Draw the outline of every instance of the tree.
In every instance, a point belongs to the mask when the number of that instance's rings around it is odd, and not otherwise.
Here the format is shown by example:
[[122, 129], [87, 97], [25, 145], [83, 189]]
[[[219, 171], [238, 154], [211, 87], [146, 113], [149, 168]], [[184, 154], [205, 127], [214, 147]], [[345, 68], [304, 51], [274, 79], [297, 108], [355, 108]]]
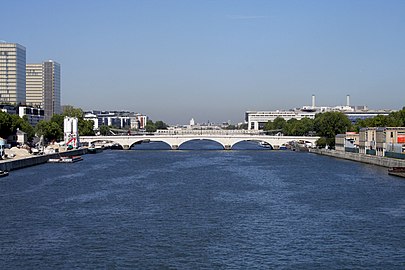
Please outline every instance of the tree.
[[158, 120], [160, 121], [156, 121], [155, 124], [156, 129], [167, 129], [167, 124], [162, 121]]
[[270, 120], [264, 124], [263, 130], [266, 131], [270, 131], [275, 129], [274, 126], [273, 122]]
[[91, 136], [95, 135], [94, 128], [94, 122], [92, 121], [84, 120], [83, 118], [79, 118], [78, 121], [78, 127], [79, 135], [82, 136]]
[[287, 121], [283, 127], [282, 131], [284, 135], [291, 136], [295, 135], [296, 131], [297, 122], [299, 122], [299, 120], [292, 118]]
[[75, 117], [79, 119], [83, 119], [83, 116], [84, 114], [82, 110], [83, 109], [71, 107], [67, 107], [63, 113], [62, 115], [65, 117], [66, 116], [71, 117]]
[[35, 131], [34, 129], [28, 121], [28, 119], [26, 116], [26, 115], [22, 118], [17, 115], [11, 115], [12, 127], [12, 133], [15, 134], [17, 130], [18, 129], [26, 133], [27, 135], [27, 140], [30, 141], [32, 140], [35, 135]]
[[99, 131], [101, 135], [105, 136], [110, 135], [110, 127], [106, 125], [102, 125], [99, 127]]
[[61, 128], [62, 130], [64, 127], [64, 118], [65, 116], [61, 114], [56, 114], [51, 117], [50, 121], [53, 122], [57, 123]]
[[4, 138], [5, 139], [11, 135], [13, 131], [12, 130], [12, 121], [11, 116], [7, 113], [0, 111], [0, 137]]
[[48, 141], [52, 141], [61, 140], [63, 139], [63, 133], [62, 131], [56, 122], [46, 121], [42, 120], [36, 125], [35, 129], [38, 136], [44, 136], [44, 139]]
[[238, 129], [244, 130], [247, 130], [248, 128], [248, 123], [244, 123], [240, 125], [239, 124]]
[[157, 128], [156, 127], [152, 120], [148, 120], [145, 126], [145, 128], [146, 132], [150, 133], [152, 132], [156, 132]]
[[286, 124], [286, 120], [285, 119], [281, 117], [278, 117], [274, 119], [273, 123], [274, 129], [283, 129]]
[[325, 113], [317, 114], [315, 118], [314, 125], [315, 130], [318, 136], [325, 137], [327, 141], [330, 146], [334, 146], [335, 138], [337, 134], [345, 133], [347, 131], [351, 129], [351, 123], [347, 116], [340, 112], [327, 112]]

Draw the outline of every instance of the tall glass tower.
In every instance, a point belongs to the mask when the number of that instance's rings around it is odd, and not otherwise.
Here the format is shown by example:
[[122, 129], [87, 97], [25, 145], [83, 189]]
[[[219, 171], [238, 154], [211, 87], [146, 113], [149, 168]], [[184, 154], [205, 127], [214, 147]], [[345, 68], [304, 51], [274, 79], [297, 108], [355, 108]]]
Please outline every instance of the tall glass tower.
[[21, 104], [25, 104], [26, 100], [26, 48], [16, 43], [10, 43], [0, 42], [0, 103]]
[[54, 61], [50, 60], [39, 64], [26, 64], [27, 96], [27, 104], [31, 106], [38, 106], [44, 109], [45, 113], [45, 119], [50, 119], [52, 115], [61, 113], [61, 77], [60, 64]]

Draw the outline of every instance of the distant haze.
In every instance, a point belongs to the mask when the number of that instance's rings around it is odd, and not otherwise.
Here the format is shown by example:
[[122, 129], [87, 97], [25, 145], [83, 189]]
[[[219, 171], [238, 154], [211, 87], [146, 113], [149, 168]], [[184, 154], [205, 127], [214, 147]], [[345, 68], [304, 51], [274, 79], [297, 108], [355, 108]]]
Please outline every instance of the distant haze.
[[350, 94], [352, 105], [364, 105], [376, 109], [384, 108], [399, 109], [405, 105], [405, 1], [362, 0], [352, 1], [287, 1], [175, 1], [124, 0], [120, 1], [10, 1], [3, 3], [0, 19], [0, 40], [19, 43], [27, 48], [27, 64], [52, 59], [61, 64], [62, 78], [62, 103], [85, 109], [130, 110], [147, 114], [154, 120], [162, 120], [171, 124], [186, 123], [192, 118], [199, 122], [243, 122], [245, 110], [264, 110], [287, 109], [311, 104], [311, 95], [315, 93], [317, 105], [343, 105], [346, 101], [346, 94]]

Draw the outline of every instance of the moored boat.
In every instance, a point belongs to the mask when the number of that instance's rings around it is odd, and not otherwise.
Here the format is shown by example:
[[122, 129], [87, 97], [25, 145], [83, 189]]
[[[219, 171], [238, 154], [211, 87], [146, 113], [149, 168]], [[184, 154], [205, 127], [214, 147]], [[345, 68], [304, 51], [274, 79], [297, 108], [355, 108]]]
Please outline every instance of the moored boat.
[[405, 167], [393, 167], [388, 170], [388, 174], [391, 175], [405, 178]]
[[259, 146], [260, 146], [264, 148], [272, 148], [272, 147], [269, 143], [262, 141], [259, 142]]
[[90, 154], [94, 154], [102, 152], [104, 150], [103, 147], [89, 147], [87, 150], [88, 153]]
[[80, 161], [81, 161], [84, 159], [80, 156], [66, 156], [68, 157], [51, 158], [48, 161], [48, 162], [53, 163], [74, 163]]
[[1, 171], [0, 169], [0, 177], [5, 177], [9, 175], [9, 172], [7, 171]]

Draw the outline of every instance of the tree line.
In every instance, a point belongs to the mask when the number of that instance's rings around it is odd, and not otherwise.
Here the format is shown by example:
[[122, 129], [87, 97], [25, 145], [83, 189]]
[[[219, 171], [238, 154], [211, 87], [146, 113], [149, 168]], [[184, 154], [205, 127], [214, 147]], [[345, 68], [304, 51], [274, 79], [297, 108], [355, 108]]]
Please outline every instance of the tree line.
[[309, 136], [314, 135], [322, 137], [317, 142], [317, 146], [324, 147], [327, 145], [334, 146], [335, 142], [335, 136], [349, 131], [359, 132], [360, 128], [365, 127], [401, 127], [405, 126], [405, 106], [402, 110], [393, 112], [386, 116], [382, 115], [378, 115], [372, 118], [359, 119], [353, 125], [346, 115], [340, 112], [328, 112], [317, 114], [314, 119], [304, 118], [300, 120], [295, 119], [291, 119], [287, 121], [281, 117], [277, 117], [274, 121], [268, 121], [264, 126], [263, 130], [270, 134], [274, 134], [281, 132], [287, 136]]
[[[334, 146], [335, 140], [335, 136], [349, 131], [354, 131], [358, 132], [362, 127], [401, 127], [405, 126], [405, 107], [401, 110], [393, 112], [386, 116], [380, 115], [370, 118], [359, 120], [352, 124], [346, 115], [340, 112], [328, 112], [317, 114], [314, 119], [304, 118], [300, 120], [295, 119], [291, 119], [287, 121], [283, 118], [279, 117], [272, 121], [268, 121], [264, 126], [264, 130], [267, 134], [272, 135], [280, 132], [287, 136], [310, 136], [314, 135], [322, 137], [317, 142], [317, 146], [324, 147], [325, 145]], [[78, 130], [80, 136], [88, 136], [95, 135], [92, 121], [84, 120], [84, 115], [82, 110], [78, 108], [69, 107], [61, 115], [53, 115], [49, 121], [41, 120], [34, 128], [30, 125], [26, 115], [22, 119], [17, 115], [12, 115], [0, 111], [0, 137], [7, 138], [11, 135], [16, 133], [17, 129], [27, 133], [28, 140], [31, 141], [36, 136], [43, 136], [47, 142], [63, 140], [64, 124], [64, 119], [66, 116], [78, 118]], [[156, 121], [148, 120], [145, 127], [145, 132], [154, 132], [158, 129], [167, 129], [168, 125], [162, 121]], [[100, 134], [109, 133], [108, 127], [100, 126]]]
[[86, 135], [94, 135], [93, 122], [91, 121], [84, 120], [83, 116], [83, 112], [81, 109], [70, 107], [65, 110], [63, 114], [59, 114], [53, 115], [49, 121], [43, 120], [40, 121], [33, 127], [29, 124], [27, 116], [21, 118], [17, 115], [13, 115], [0, 111], [0, 137], [7, 139], [11, 135], [15, 134], [18, 129], [26, 133], [29, 142], [31, 142], [35, 136], [43, 136], [46, 142], [63, 140], [64, 134], [64, 120], [65, 116], [74, 117], [78, 117], [78, 125], [79, 135], [85, 136]]

